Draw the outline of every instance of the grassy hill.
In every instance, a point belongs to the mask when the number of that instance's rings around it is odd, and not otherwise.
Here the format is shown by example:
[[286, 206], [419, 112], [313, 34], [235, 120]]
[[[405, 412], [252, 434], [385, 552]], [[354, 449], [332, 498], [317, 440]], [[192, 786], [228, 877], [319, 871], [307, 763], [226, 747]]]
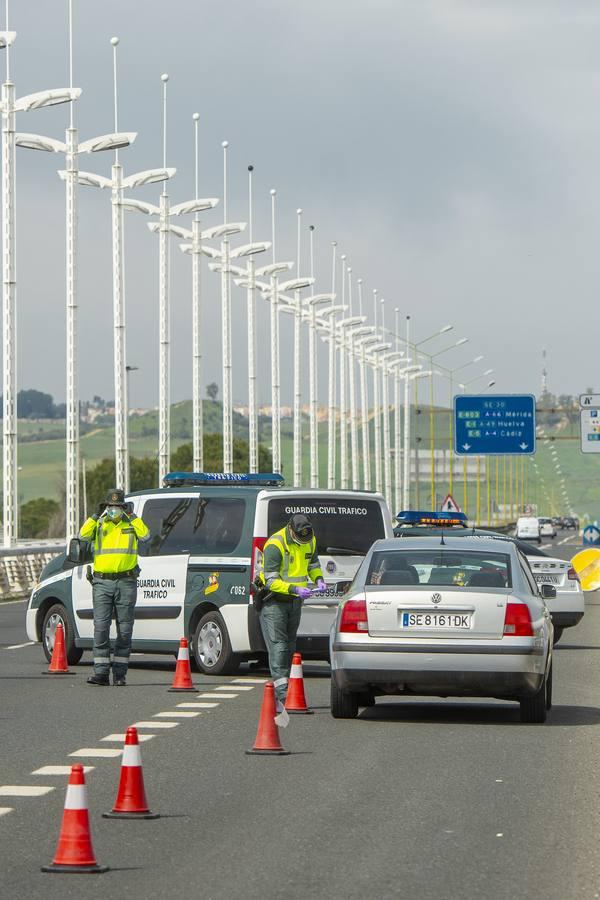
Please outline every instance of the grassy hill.
[[[64, 476], [65, 442], [59, 435], [64, 433], [64, 421], [33, 422], [19, 421], [19, 498], [21, 503], [37, 497], [59, 498]], [[580, 451], [578, 425], [575, 416], [548, 416], [538, 418], [548, 435], [552, 436], [573, 506], [578, 513], [600, 518], [600, 456], [583, 455]], [[536, 461], [549, 493], [550, 503], [535, 483], [533, 465], [525, 459], [527, 494], [526, 501], [539, 503], [541, 513], [559, 513], [563, 511], [550, 448], [539, 441]], [[158, 428], [158, 412], [152, 411], [130, 420], [130, 446], [132, 455], [144, 457], [156, 456]], [[88, 426], [81, 439], [81, 452], [88, 468], [114, 453], [114, 428], [110, 425]], [[191, 440], [192, 409], [190, 400], [173, 405], [171, 412], [171, 449]], [[282, 452], [283, 472], [291, 478], [293, 457], [292, 421], [286, 418], [282, 422]], [[429, 449], [430, 410], [422, 408], [421, 412], [413, 414], [412, 428], [422, 450]], [[204, 428], [206, 433], [221, 433], [221, 403], [204, 401]], [[448, 446], [449, 434], [448, 410], [434, 410], [435, 445], [441, 448]], [[319, 427], [319, 468], [321, 485], [326, 485], [327, 467], [327, 425], [322, 422]], [[310, 463], [308, 418], [303, 417], [303, 433], [302, 450], [303, 472], [307, 481]], [[234, 413], [234, 437], [247, 438], [247, 419]], [[462, 464], [459, 460], [455, 468], [455, 496], [463, 505]], [[270, 419], [262, 418], [259, 424], [260, 441], [267, 446], [271, 445]], [[475, 484], [468, 484], [467, 509], [473, 515], [476, 507]], [[429, 485], [424, 478], [419, 499], [421, 505], [429, 505]], [[480, 503], [485, 515], [486, 492], [483, 484]], [[495, 462], [491, 463], [492, 495], [494, 491]], [[437, 484], [438, 493], [445, 493], [448, 484]]]

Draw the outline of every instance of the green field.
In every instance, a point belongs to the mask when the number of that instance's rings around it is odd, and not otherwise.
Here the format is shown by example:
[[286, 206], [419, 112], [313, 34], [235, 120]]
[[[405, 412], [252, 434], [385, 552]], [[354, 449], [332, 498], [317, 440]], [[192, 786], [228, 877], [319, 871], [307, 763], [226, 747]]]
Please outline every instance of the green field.
[[[65, 441], [52, 436], [64, 429], [64, 420], [33, 422], [23, 420], [19, 424], [18, 464], [19, 468], [19, 503], [38, 497], [60, 498], [64, 479]], [[552, 416], [539, 418], [548, 435], [555, 438], [551, 445], [556, 449], [573, 508], [581, 516], [600, 517], [600, 457], [580, 454], [578, 426], [572, 416], [559, 420]], [[541, 514], [559, 514], [565, 512], [549, 446], [539, 441], [536, 461], [547, 490], [538, 482], [530, 459], [524, 459], [524, 490], [518, 494], [525, 502], [537, 503]], [[153, 411], [143, 416], [131, 418], [130, 427], [130, 447], [132, 456], [156, 456], [158, 426], [157, 413]], [[105, 426], [88, 426], [81, 439], [81, 454], [88, 468], [114, 453], [114, 427]], [[189, 440], [191, 431], [191, 402], [184, 402], [172, 406], [172, 449]], [[430, 445], [430, 417], [428, 408], [413, 416], [412, 427], [420, 448], [425, 451]], [[282, 421], [282, 451], [283, 473], [291, 480], [293, 455], [291, 419]], [[204, 402], [205, 433], [221, 433], [221, 407], [219, 403]], [[434, 410], [435, 445], [440, 448], [448, 446], [448, 410]], [[319, 427], [319, 463], [320, 485], [327, 485], [327, 424], [322, 422]], [[302, 460], [304, 481], [308, 481], [310, 458], [308, 420], [303, 418]], [[413, 505], [430, 506], [430, 479], [424, 478], [417, 498], [416, 486], [411, 487]], [[458, 460], [455, 466], [454, 495], [463, 506], [462, 462]], [[476, 484], [470, 482], [467, 486], [467, 510], [474, 518], [477, 508]], [[234, 436], [247, 438], [247, 420], [236, 414], [234, 418]], [[270, 421], [263, 419], [260, 424], [260, 439], [267, 447], [271, 445]], [[495, 461], [490, 461], [490, 496], [492, 508], [496, 495]], [[485, 519], [487, 504], [487, 484], [484, 478], [480, 490], [480, 514]], [[500, 460], [498, 482], [498, 502], [503, 501], [503, 464]], [[447, 483], [435, 484], [438, 496], [444, 494], [449, 487]], [[339, 476], [339, 452], [336, 468]], [[510, 480], [507, 473], [507, 493]]]

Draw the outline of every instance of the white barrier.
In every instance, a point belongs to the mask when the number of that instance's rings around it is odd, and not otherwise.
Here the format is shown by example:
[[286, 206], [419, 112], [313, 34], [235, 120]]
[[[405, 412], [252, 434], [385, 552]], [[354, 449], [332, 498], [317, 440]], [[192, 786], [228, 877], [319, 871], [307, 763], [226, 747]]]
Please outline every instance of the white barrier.
[[28, 596], [32, 589], [39, 579], [43, 567], [54, 557], [65, 550], [65, 542], [39, 541], [21, 542], [17, 547], [7, 548], [0, 548], [0, 602], [17, 599]]

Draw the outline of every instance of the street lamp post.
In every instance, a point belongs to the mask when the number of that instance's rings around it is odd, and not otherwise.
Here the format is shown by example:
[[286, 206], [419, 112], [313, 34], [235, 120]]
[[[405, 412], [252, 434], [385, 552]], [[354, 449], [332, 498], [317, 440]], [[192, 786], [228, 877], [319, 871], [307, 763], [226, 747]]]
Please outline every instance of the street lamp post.
[[[3, 284], [2, 306], [3, 326], [3, 541], [5, 548], [15, 545], [18, 534], [17, 452], [16, 351], [16, 270], [15, 181], [16, 113], [73, 101], [81, 95], [80, 89], [66, 88], [47, 90], [15, 99], [15, 87], [10, 78], [10, 49], [16, 38], [16, 33], [9, 31], [8, 1], [6, 7], [6, 30], [0, 33], [0, 49], [6, 49], [6, 79], [2, 86], [0, 109], [2, 120], [2, 258]], [[71, 507], [78, 503], [78, 492], [74, 497]]]
[[358, 490], [360, 482], [358, 427], [358, 417], [356, 391], [355, 364], [357, 355], [357, 349], [360, 345], [360, 338], [373, 335], [373, 329], [370, 325], [348, 330], [349, 370], [349, 391], [350, 413], [350, 436], [351, 456], [352, 490]]
[[370, 326], [371, 335], [356, 342], [359, 352], [359, 373], [361, 404], [361, 422], [363, 485], [364, 490], [371, 490], [371, 471], [369, 428], [368, 411], [368, 394], [366, 373], [367, 363], [367, 347], [380, 342], [379, 337], [375, 332], [374, 326]]
[[[310, 420], [310, 482], [311, 488], [319, 488], [319, 457], [318, 434], [318, 381], [316, 340], [317, 330], [317, 307], [323, 303], [334, 302], [335, 294], [330, 293], [312, 294], [307, 301], [309, 308], [309, 388]], [[311, 232], [311, 277], [314, 277], [314, 268], [312, 256], [312, 230]]]
[[[348, 472], [348, 453], [346, 407], [346, 329], [358, 325], [362, 325], [366, 318], [365, 316], [351, 316], [336, 322], [340, 335], [339, 346], [340, 368], [340, 410], [339, 414], [340, 422], [340, 485], [342, 490], [347, 490], [349, 481]], [[350, 357], [350, 366], [353, 361]]]

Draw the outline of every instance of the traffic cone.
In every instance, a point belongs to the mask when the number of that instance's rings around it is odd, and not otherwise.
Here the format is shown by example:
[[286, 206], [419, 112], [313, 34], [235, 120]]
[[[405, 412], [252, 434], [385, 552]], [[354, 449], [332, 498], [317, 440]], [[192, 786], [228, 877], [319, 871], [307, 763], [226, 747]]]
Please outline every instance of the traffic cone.
[[285, 709], [292, 714], [314, 714], [313, 710], [308, 708], [305, 695], [303, 677], [302, 661], [301, 654], [297, 652], [293, 654], [291, 668], [285, 705]]
[[266, 682], [264, 688], [263, 700], [255, 742], [252, 749], [245, 751], [247, 755], [289, 755], [289, 751], [283, 748], [280, 741], [278, 728], [274, 720], [276, 714], [275, 695], [273, 682]]
[[187, 691], [194, 691], [195, 689], [192, 681], [191, 674], [188, 642], [185, 638], [181, 638], [178, 654], [176, 668], [172, 685], [168, 690], [172, 692]]
[[104, 818], [123, 818], [156, 819], [160, 814], [150, 812], [146, 798], [137, 729], [132, 726], [127, 729], [122, 760], [120, 780], [115, 805], [111, 811], [102, 814]]
[[69, 670], [65, 647], [63, 626], [60, 621], [56, 627], [54, 645], [51, 660], [48, 668], [43, 674], [53, 675], [72, 674]]
[[60, 835], [54, 858], [51, 864], [41, 868], [41, 872], [62, 873], [81, 873], [90, 874], [107, 872], [109, 867], [97, 865], [92, 845], [88, 810], [86, 796], [84, 769], [81, 764], [74, 764], [71, 768], [67, 790]]

